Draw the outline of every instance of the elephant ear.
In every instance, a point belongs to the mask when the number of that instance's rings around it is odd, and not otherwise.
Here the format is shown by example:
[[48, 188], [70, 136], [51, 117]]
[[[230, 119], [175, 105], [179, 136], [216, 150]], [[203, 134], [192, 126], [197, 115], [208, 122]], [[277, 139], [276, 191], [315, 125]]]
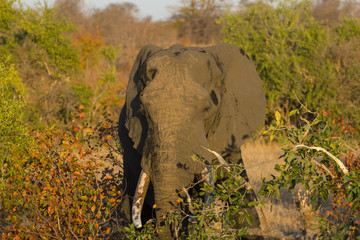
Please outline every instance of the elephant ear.
[[144, 114], [140, 100], [140, 95], [141, 91], [146, 87], [145, 82], [143, 78], [145, 77], [146, 65], [147, 60], [154, 54], [163, 49], [159, 47], [154, 45], [145, 45], [140, 51], [137, 56], [131, 71], [126, 93], [126, 120], [125, 125], [129, 132], [129, 136], [132, 140], [134, 144], [133, 146], [141, 155], [147, 132], [147, 124], [146, 117]]
[[211, 127], [208, 132], [208, 140], [211, 147], [216, 151], [223, 154], [229, 151], [239, 149], [244, 140], [260, 125], [264, 122], [265, 116], [265, 97], [261, 82], [254, 65], [244, 50], [233, 45], [221, 44], [206, 48], [206, 51], [214, 57], [218, 67], [222, 73], [222, 79], [216, 80], [221, 82], [219, 91], [221, 104], [216, 115], [216, 124]]

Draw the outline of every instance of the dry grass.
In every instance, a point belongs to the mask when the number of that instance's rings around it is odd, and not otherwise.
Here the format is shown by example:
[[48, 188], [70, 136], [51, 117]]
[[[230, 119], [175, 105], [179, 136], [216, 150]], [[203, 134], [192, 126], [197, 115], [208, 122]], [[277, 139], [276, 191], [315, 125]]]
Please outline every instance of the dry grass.
[[[275, 143], [266, 143], [260, 140], [250, 142], [246, 142], [242, 147], [242, 153], [245, 165], [250, 181], [256, 192], [258, 192], [261, 186], [261, 179], [263, 178], [270, 179], [271, 174], [276, 175], [274, 168], [276, 164], [282, 164], [282, 160], [279, 158], [282, 153], [279, 144]], [[303, 231], [304, 225], [299, 212], [296, 207], [292, 194], [284, 189], [280, 193], [281, 196], [279, 200], [274, 200], [271, 204], [270, 200], [265, 203], [263, 209], [266, 220], [271, 227], [277, 230], [288, 233], [299, 233]]]

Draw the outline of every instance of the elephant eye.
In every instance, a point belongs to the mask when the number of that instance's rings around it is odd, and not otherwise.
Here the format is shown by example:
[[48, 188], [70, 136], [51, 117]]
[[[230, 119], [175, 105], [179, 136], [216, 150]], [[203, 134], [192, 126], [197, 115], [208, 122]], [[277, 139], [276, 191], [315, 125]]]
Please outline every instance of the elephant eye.
[[143, 81], [145, 84], [146, 85], [151, 81], [153, 80], [157, 72], [157, 69], [151, 69], [149, 70], [144, 74], [142, 80], [143, 78]]
[[157, 69], [150, 69], [148, 72], [148, 76], [152, 79], [150, 80], [154, 79], [155, 75], [156, 77]]
[[218, 105], [218, 99], [216, 94], [213, 89], [210, 94], [210, 97], [212, 101], [215, 105]]

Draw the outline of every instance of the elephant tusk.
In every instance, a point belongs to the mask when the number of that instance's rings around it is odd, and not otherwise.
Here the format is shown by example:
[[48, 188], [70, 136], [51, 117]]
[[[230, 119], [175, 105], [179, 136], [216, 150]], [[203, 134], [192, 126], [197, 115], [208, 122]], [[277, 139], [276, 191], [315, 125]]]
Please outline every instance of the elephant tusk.
[[142, 170], [140, 175], [135, 193], [132, 208], [132, 219], [136, 228], [140, 228], [142, 227], [141, 218], [141, 213], [149, 184], [150, 183], [150, 179], [148, 175]]
[[203, 148], [216, 156], [222, 166], [228, 171], [230, 171], [230, 169], [228, 165], [222, 156], [218, 153], [207, 148], [203, 146], [202, 146]]

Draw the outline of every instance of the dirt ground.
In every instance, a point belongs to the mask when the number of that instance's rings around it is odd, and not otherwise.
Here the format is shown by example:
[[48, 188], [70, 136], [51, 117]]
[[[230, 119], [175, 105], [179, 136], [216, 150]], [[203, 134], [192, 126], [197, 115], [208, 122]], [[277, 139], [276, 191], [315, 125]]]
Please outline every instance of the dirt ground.
[[[267, 200], [263, 207], [263, 212], [268, 223], [272, 228], [288, 234], [303, 234], [306, 228], [307, 236], [313, 236], [318, 232], [315, 230], [311, 230], [309, 225], [316, 224], [313, 218], [317, 213], [313, 212], [308, 204], [306, 193], [303, 189], [297, 188], [291, 193], [285, 189], [280, 190], [280, 199]], [[282, 154], [280, 145], [277, 143], [265, 143], [259, 140], [246, 142], [242, 147], [242, 153], [244, 161], [244, 164], [250, 179], [250, 183], [255, 190], [256, 194], [260, 190], [262, 178], [271, 179], [271, 174], [276, 176], [277, 172], [274, 170], [275, 164], [282, 164], [283, 162], [280, 158], [281, 154]], [[294, 205], [297, 200], [298, 206]], [[301, 203], [299, 207], [299, 202]]]

